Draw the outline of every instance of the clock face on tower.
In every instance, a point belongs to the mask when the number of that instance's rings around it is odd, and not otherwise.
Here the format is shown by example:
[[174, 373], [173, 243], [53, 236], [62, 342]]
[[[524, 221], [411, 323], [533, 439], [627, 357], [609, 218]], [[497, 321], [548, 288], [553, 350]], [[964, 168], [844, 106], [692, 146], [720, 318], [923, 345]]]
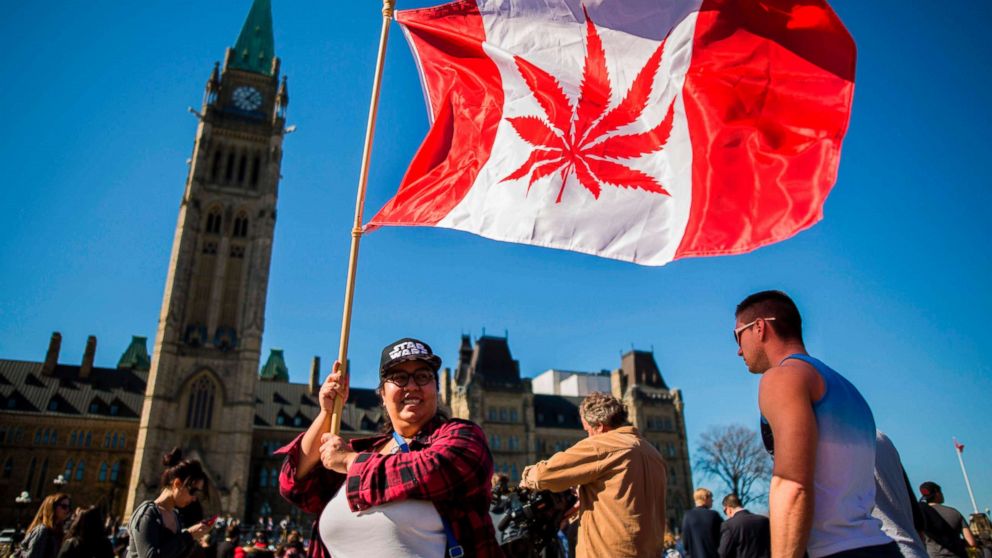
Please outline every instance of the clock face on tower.
[[249, 111], [256, 111], [261, 106], [263, 98], [261, 93], [253, 87], [247, 86], [242, 86], [234, 89], [232, 96], [233, 101], [236, 107], [242, 110]]

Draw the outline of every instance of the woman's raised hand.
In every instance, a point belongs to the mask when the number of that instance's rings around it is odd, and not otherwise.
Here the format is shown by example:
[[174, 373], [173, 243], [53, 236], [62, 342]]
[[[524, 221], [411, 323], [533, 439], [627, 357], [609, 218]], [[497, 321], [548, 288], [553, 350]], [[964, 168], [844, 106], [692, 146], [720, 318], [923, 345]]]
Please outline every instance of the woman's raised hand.
[[322, 385], [319, 394], [319, 403], [322, 410], [329, 413], [333, 412], [335, 402], [338, 397], [342, 398], [342, 402], [346, 402], [349, 394], [348, 378], [342, 374], [340, 361], [335, 361], [332, 368], [332, 372]]

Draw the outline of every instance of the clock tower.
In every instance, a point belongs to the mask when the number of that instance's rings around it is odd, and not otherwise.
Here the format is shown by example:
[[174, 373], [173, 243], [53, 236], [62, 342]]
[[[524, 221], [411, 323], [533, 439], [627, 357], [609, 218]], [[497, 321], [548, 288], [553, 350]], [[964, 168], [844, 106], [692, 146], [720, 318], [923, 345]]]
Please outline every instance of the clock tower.
[[163, 454], [179, 445], [187, 457], [200, 459], [210, 476], [209, 498], [203, 506], [211, 512], [243, 517], [248, 483], [259, 366], [288, 94], [284, 76], [280, 84], [279, 59], [275, 57], [270, 0], [254, 0], [234, 48], [227, 50], [223, 66], [216, 64], [208, 80], [200, 112], [192, 156], [180, 207], [152, 359], [140, 421], [134, 465], [131, 474], [127, 514], [140, 502], [157, 496]]

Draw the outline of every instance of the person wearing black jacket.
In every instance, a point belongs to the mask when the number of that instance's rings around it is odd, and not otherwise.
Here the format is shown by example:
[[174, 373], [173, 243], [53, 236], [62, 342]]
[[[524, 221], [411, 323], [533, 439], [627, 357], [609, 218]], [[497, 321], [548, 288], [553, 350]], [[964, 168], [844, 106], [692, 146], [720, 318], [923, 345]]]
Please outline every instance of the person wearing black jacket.
[[769, 519], [765, 516], [754, 514], [743, 508], [741, 501], [736, 494], [729, 494], [722, 501], [724, 512], [728, 519], [721, 525], [720, 532], [719, 554], [720, 558], [770, 558], [770, 528]]
[[705, 488], [699, 488], [692, 494], [697, 507], [685, 512], [682, 525], [682, 539], [686, 552], [687, 558], [717, 558], [721, 525], [723, 521], [719, 514], [711, 509], [713, 504], [713, 496], [711, 491]]
[[114, 558], [113, 547], [105, 532], [103, 513], [101, 509], [93, 505], [76, 513], [59, 552], [58, 558]]

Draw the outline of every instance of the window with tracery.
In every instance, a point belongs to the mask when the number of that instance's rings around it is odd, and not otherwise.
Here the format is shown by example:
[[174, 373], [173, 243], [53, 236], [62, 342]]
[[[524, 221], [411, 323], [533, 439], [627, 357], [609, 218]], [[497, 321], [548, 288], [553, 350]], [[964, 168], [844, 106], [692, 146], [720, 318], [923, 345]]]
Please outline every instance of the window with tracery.
[[220, 234], [222, 225], [222, 217], [219, 210], [213, 208], [207, 216], [206, 225], [206, 232], [209, 234]]
[[233, 232], [233, 236], [237, 238], [243, 238], [247, 236], [248, 230], [248, 218], [244, 213], [240, 213], [235, 219], [234, 223]]
[[210, 429], [212, 422], [212, 414], [215, 396], [215, 385], [205, 374], [195, 381], [191, 387], [188, 403], [188, 407], [186, 427], [196, 429]]

